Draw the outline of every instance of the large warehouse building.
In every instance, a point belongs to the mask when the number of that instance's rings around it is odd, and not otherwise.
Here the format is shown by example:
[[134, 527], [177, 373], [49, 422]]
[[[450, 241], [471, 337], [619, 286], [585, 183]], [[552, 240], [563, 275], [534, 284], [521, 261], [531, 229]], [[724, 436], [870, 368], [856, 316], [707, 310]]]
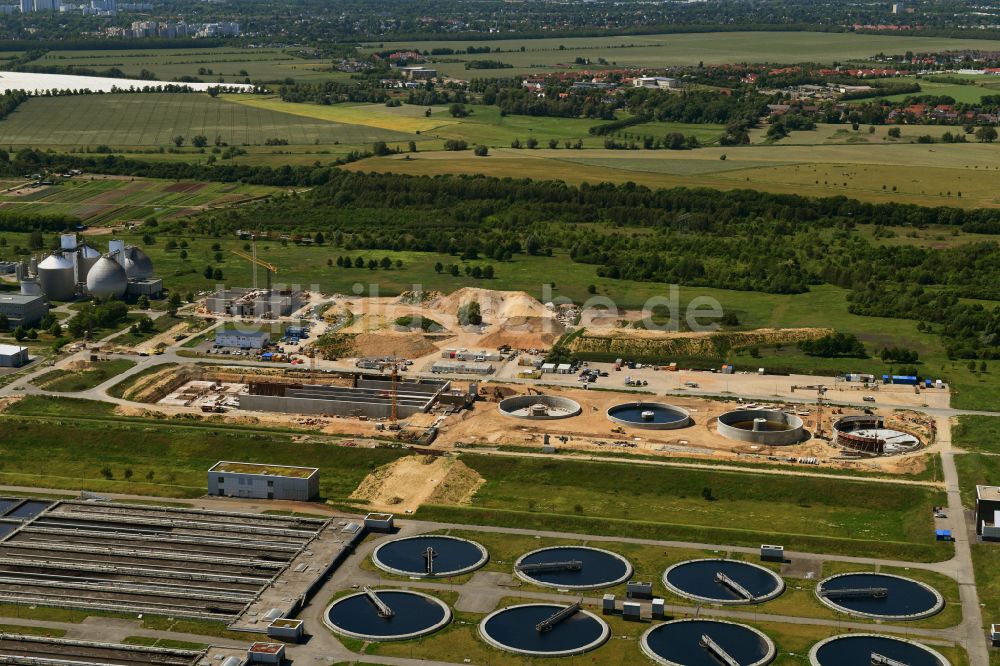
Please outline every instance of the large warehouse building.
[[7, 316], [10, 328], [18, 326], [31, 326], [37, 323], [48, 314], [49, 309], [44, 297], [40, 295], [10, 294], [2, 294], [0, 298], [0, 314]]
[[246, 498], [309, 501], [319, 497], [319, 470], [315, 468], [220, 461], [208, 471], [208, 495], [213, 496], [241, 497]]

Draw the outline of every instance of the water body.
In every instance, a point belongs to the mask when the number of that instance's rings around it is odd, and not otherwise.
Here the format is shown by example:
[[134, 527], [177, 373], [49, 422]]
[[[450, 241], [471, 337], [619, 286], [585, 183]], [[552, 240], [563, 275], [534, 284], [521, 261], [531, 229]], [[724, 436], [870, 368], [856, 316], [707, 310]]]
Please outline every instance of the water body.
[[716, 580], [716, 574], [721, 572], [740, 585], [755, 597], [763, 597], [774, 593], [781, 585], [780, 580], [768, 570], [742, 562], [727, 560], [704, 560], [684, 563], [670, 570], [666, 576], [666, 582], [678, 589], [693, 596], [728, 602], [744, 600], [745, 598], [735, 592], [729, 587]]
[[559, 611], [563, 606], [552, 604], [526, 606], [504, 610], [490, 618], [484, 624], [483, 631], [496, 641], [515, 650], [548, 653], [580, 650], [598, 641], [604, 633], [604, 628], [601, 622], [595, 618], [580, 612], [560, 622], [547, 631], [540, 632], [535, 629], [536, 625]]
[[719, 666], [721, 662], [708, 650], [700, 645], [701, 637], [706, 634], [721, 647], [740, 664], [757, 664], [769, 653], [769, 647], [761, 635], [747, 627], [739, 625], [703, 620], [661, 624], [650, 632], [646, 639], [646, 644], [654, 653], [667, 660], [685, 666]]
[[52, 502], [40, 501], [35, 500], [28, 501], [7, 514], [4, 518], [13, 519], [18, 519], [27, 520], [36, 516], [52, 505]]
[[934, 608], [937, 603], [937, 598], [931, 591], [918, 583], [895, 577], [876, 574], [860, 573], [841, 576], [823, 583], [822, 588], [828, 590], [869, 588], [876, 587], [888, 589], [888, 595], [883, 598], [838, 598], [828, 599], [829, 602], [850, 611], [885, 616], [901, 616], [924, 613]]
[[467, 541], [439, 536], [426, 536], [409, 539], [402, 539], [390, 542], [380, 547], [375, 555], [378, 561], [390, 568], [417, 576], [427, 575], [425, 554], [428, 548], [432, 548], [436, 554], [433, 559], [433, 575], [446, 575], [450, 572], [458, 572], [474, 566], [483, 559], [483, 552], [478, 545]]
[[[636, 403], [615, 406], [609, 410], [609, 415], [615, 418], [640, 425], [645, 424], [661, 424], [676, 423], [688, 419], [687, 415], [677, 410], [664, 405], [649, 403]], [[647, 420], [642, 415], [647, 412], [652, 412], [652, 419]]]
[[347, 632], [380, 638], [403, 636], [415, 633], [425, 632], [445, 619], [447, 610], [436, 602], [423, 596], [404, 591], [393, 591], [381, 590], [376, 593], [380, 599], [396, 613], [393, 617], [385, 618], [379, 616], [377, 608], [365, 594], [348, 597], [337, 602], [328, 610], [328, 618], [331, 624]]
[[822, 666], [870, 666], [872, 653], [876, 653], [904, 663], [908, 666], [942, 666], [946, 663], [922, 646], [887, 637], [871, 636], [844, 636], [824, 645], [817, 650], [816, 657]]
[[630, 567], [626, 561], [615, 555], [591, 548], [567, 547], [548, 548], [525, 557], [518, 563], [522, 565], [556, 562], [581, 561], [583, 567], [579, 570], [530, 571], [522, 574], [530, 579], [549, 586], [566, 586], [599, 587], [615, 584], [628, 575]]

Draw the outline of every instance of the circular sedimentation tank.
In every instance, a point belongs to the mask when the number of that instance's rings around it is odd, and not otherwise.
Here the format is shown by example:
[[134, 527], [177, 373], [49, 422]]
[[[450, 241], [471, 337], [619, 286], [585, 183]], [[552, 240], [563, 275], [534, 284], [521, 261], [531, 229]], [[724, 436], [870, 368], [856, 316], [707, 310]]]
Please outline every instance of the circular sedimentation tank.
[[607, 414], [608, 419], [618, 424], [637, 428], [663, 430], [683, 428], [689, 426], [692, 421], [689, 413], [682, 408], [664, 403], [652, 402], [634, 402], [618, 404], [608, 409]]
[[633, 569], [628, 560], [613, 552], [597, 548], [578, 546], [557, 546], [544, 548], [529, 552], [519, 558], [515, 564], [515, 574], [524, 581], [543, 586], [574, 590], [584, 590], [608, 587], [622, 583], [631, 577]]
[[572, 399], [559, 396], [541, 395], [520, 395], [504, 399], [499, 404], [499, 410], [501, 414], [516, 418], [538, 420], [552, 420], [572, 417], [581, 414], [581, 405]]
[[382, 544], [376, 548], [372, 554], [372, 562], [382, 570], [398, 575], [425, 578], [437, 578], [461, 575], [475, 570], [485, 565], [489, 558], [488, 551], [480, 544], [473, 541], [456, 537], [440, 535], [425, 535], [397, 539]]
[[705, 603], [730, 605], [762, 603], [781, 595], [785, 588], [784, 580], [770, 569], [748, 562], [718, 558], [683, 561], [670, 567], [663, 573], [663, 582], [669, 590], [683, 597]]
[[777, 410], [757, 409], [738, 409], [719, 415], [717, 422], [717, 432], [730, 439], [766, 445], [790, 445], [803, 441], [807, 436], [800, 417]]
[[404, 590], [367, 590], [335, 600], [327, 609], [324, 618], [326, 625], [337, 634], [366, 641], [400, 641], [427, 635], [447, 625], [451, 619], [451, 612], [448, 606], [440, 600], [422, 593]]
[[[653, 661], [664, 666], [717, 666], [724, 661], [718, 657], [720, 650], [743, 666], [763, 666], [771, 662], [776, 654], [775, 645], [766, 635], [749, 626], [720, 620], [683, 619], [657, 625], [646, 631], [641, 638], [640, 646], [643, 652]], [[703, 637], [708, 637], [711, 641], [705, 641]]]
[[580, 609], [555, 622], [547, 629], [540, 628], [540, 624], [555, 617], [567, 607], [555, 604], [539, 603], [512, 606], [495, 611], [486, 617], [479, 625], [480, 636], [487, 643], [496, 648], [521, 655], [537, 657], [556, 657], [578, 655], [594, 649], [606, 642], [610, 635], [609, 627], [602, 619], [588, 611]]
[[873, 634], [851, 634], [831, 637], [813, 646], [809, 654], [810, 666], [867, 666], [873, 663], [873, 655], [878, 655], [908, 666], [950, 666], [948, 660], [938, 652], [920, 643], [905, 639]]
[[816, 585], [816, 593], [821, 602], [835, 610], [864, 617], [888, 620], [913, 620], [925, 618], [935, 614], [944, 607], [943, 595], [929, 585], [906, 577], [872, 572], [837, 574], [821, 581]]

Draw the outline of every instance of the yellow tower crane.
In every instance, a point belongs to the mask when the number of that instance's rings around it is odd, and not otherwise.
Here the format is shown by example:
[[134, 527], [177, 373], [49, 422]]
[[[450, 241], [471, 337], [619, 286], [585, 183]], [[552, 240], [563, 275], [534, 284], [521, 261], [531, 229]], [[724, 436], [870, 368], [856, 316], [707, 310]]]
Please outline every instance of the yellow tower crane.
[[253, 267], [253, 287], [256, 291], [258, 287], [257, 270], [258, 265], [266, 270], [267, 276], [267, 288], [269, 292], [271, 288], [271, 276], [278, 273], [278, 268], [272, 264], [256, 257], [256, 248], [254, 243], [254, 254], [252, 255], [246, 253], [238, 250], [232, 250], [233, 253], [250, 262]]

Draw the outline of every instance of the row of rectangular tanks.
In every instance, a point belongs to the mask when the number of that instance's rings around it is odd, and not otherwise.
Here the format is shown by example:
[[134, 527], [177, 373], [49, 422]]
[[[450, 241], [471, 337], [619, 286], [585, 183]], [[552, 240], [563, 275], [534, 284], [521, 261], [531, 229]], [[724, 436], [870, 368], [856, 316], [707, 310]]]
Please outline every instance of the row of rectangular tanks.
[[103, 255], [90, 245], [78, 243], [75, 234], [63, 234], [59, 249], [38, 263], [33, 257], [30, 263], [22, 263], [17, 271], [22, 293], [29, 295], [43, 295], [49, 300], [71, 300], [78, 294], [84, 292], [100, 300], [123, 297], [128, 289], [130, 280], [150, 280], [153, 276], [153, 264], [149, 257], [137, 247], [125, 245], [124, 241], [112, 239], [109, 243], [109, 252]]

